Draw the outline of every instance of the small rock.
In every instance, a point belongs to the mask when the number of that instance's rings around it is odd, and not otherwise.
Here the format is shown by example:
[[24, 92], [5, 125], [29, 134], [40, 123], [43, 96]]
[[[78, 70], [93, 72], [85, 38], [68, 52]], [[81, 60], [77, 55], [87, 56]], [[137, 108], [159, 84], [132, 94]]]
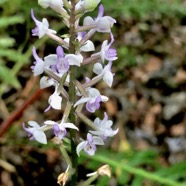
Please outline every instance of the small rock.
[[182, 92], [178, 93], [175, 93], [173, 94], [165, 100], [166, 105], [164, 106], [163, 111], [163, 115], [164, 119], [169, 120], [174, 116], [180, 112], [185, 106], [186, 100], [186, 93]]

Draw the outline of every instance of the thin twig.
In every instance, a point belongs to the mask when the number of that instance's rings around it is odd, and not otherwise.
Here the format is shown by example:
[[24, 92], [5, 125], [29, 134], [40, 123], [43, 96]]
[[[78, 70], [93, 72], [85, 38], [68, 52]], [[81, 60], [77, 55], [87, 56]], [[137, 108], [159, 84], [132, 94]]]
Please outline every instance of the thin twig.
[[23, 103], [23, 105], [18, 108], [10, 114], [10, 117], [3, 121], [3, 122], [0, 126], [0, 137], [2, 137], [11, 126], [12, 125], [14, 121], [18, 120], [22, 115], [25, 109], [36, 100], [38, 100], [38, 98], [42, 95], [43, 91], [44, 90], [40, 89], [38, 90], [30, 97]]

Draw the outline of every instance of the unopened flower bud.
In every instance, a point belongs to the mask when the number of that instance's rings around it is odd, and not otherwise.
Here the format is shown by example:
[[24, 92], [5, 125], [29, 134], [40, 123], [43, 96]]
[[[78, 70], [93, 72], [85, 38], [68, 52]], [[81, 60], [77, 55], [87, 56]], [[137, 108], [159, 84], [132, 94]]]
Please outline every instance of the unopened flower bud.
[[38, 4], [43, 8], [46, 8], [51, 7], [52, 8], [57, 7], [61, 7], [62, 9], [63, 5], [63, 1], [61, 0], [38, 0]]
[[38, 0], [38, 4], [43, 8], [45, 9], [49, 7], [55, 11], [61, 14], [62, 17], [63, 15], [63, 18], [68, 18], [68, 15], [66, 11], [63, 7], [64, 3], [63, 5], [63, 0]]
[[93, 11], [97, 6], [101, 0], [85, 0], [84, 5], [84, 9], [87, 11]]

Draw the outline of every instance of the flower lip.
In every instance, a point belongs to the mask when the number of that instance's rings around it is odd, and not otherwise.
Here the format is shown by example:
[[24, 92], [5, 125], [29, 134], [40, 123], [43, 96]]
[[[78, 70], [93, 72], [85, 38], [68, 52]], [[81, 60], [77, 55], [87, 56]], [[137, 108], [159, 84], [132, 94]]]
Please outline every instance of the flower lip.
[[100, 108], [100, 103], [102, 100], [101, 101], [101, 96], [97, 96], [96, 98], [92, 98], [88, 101], [86, 105], [86, 109], [90, 112], [93, 113], [98, 109]]
[[52, 126], [54, 133], [54, 135], [60, 139], [62, 139], [66, 136], [67, 130], [67, 128], [78, 130], [80, 130], [72, 123], [64, 123], [64, 122], [62, 119], [61, 122], [58, 124], [57, 122], [50, 120], [48, 120], [44, 122], [47, 126], [48, 125]]
[[91, 156], [93, 156], [94, 155], [97, 148], [96, 149], [96, 145], [104, 145], [104, 144], [103, 140], [99, 137], [95, 136], [91, 136], [93, 135], [89, 133], [87, 135], [87, 140], [84, 140], [80, 143], [78, 145], [76, 149], [76, 151], [79, 157], [79, 155], [80, 151], [84, 149], [84, 152]]
[[56, 123], [56, 124], [53, 125], [53, 129], [55, 136], [56, 136], [60, 139], [62, 139], [66, 136], [66, 132], [67, 133], [65, 128], [61, 126]]

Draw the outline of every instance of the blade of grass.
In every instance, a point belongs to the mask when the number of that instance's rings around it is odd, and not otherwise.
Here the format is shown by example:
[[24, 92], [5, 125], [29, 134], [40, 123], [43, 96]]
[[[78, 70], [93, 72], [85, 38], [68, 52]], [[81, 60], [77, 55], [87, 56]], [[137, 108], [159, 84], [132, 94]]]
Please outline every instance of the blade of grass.
[[184, 185], [178, 182], [173, 181], [164, 177], [159, 176], [154, 173], [150, 173], [139, 168], [133, 167], [124, 163], [119, 162], [114, 160], [112, 160], [107, 157], [100, 155], [96, 154], [98, 155], [96, 155], [89, 157], [89, 158], [99, 162], [108, 164], [113, 167], [122, 169], [122, 170], [138, 176], [145, 177], [143, 178], [148, 179], [154, 181], [158, 183], [167, 185], [168, 186], [184, 186]]

